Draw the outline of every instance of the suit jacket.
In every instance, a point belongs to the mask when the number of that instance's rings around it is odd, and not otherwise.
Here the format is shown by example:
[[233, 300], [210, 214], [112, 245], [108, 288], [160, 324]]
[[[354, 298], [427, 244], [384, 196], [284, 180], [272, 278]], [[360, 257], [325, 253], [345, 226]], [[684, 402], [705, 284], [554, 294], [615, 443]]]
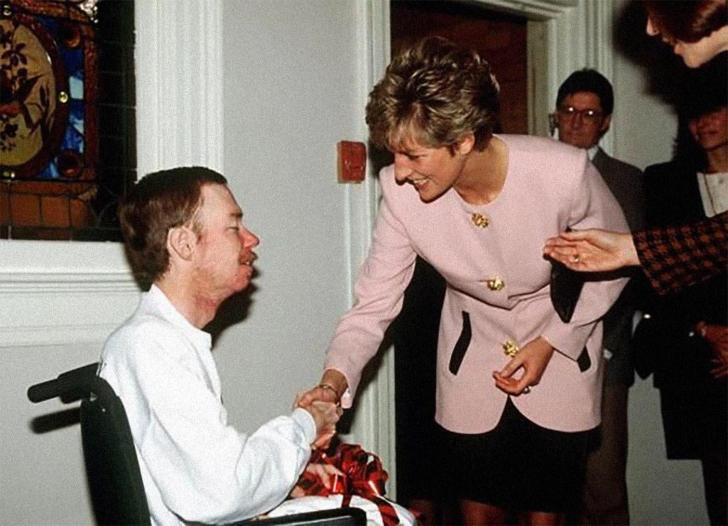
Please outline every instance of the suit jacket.
[[[607, 373], [605, 381], [609, 384], [633, 385], [634, 377], [631, 353], [632, 329], [633, 316], [640, 302], [645, 279], [639, 271], [631, 272], [631, 279], [616, 302], [604, 317], [604, 347], [610, 351], [611, 357], [608, 363]], [[602, 149], [598, 148], [593, 163], [622, 208], [630, 228], [633, 232], [643, 228], [645, 203], [642, 172], [637, 168], [607, 155]]]
[[[669, 295], [655, 298], [651, 307], [651, 317], [644, 327], [640, 323], [640, 337], [652, 346], [652, 358], [656, 385], [694, 385], [707, 380], [711, 355], [705, 342], [694, 334], [694, 324], [701, 320], [728, 326], [728, 308], [726, 300], [727, 283], [725, 265], [723, 271], [710, 279]], [[648, 198], [646, 220], [651, 227], [668, 228], [672, 225], [703, 220], [705, 216], [695, 171], [692, 167], [675, 162], [650, 166], [645, 170], [645, 178]], [[719, 250], [726, 251], [725, 242]]]
[[[503, 189], [495, 200], [485, 205], [469, 205], [452, 188], [432, 203], [423, 203], [414, 189], [396, 183], [391, 165], [379, 173], [383, 196], [370, 249], [355, 286], [356, 305], [340, 320], [328, 350], [325, 366], [345, 374], [350, 391], [342, 402], [347, 407], [359, 384], [362, 369], [378, 350], [384, 331], [401, 308], [403, 293], [412, 275], [416, 254], [428, 261], [447, 281], [438, 339], [436, 419], [444, 428], [461, 433], [483, 433], [495, 427], [509, 396], [496, 388], [491, 373], [501, 369], [510, 359], [503, 350], [513, 344], [521, 347], [542, 335], [556, 348], [538, 386], [529, 394], [512, 398], [514, 404], [528, 419], [544, 427], [562, 431], [579, 431], [595, 427], [600, 420], [602, 330], [598, 321], [617, 298], [627, 279], [621, 278], [587, 282], [570, 323], [561, 322], [549, 298], [550, 263], [541, 255], [544, 241], [569, 227], [625, 230], [627, 225], [620, 207], [587, 157], [586, 152], [549, 139], [501, 134], [508, 149], [508, 171]], [[583, 371], [577, 360], [588, 365]]]
[[642, 172], [636, 167], [607, 155], [602, 149], [598, 148], [597, 152], [593, 159], [593, 163], [622, 208], [631, 231], [636, 231], [644, 228], [644, 216], [645, 200], [643, 178]]

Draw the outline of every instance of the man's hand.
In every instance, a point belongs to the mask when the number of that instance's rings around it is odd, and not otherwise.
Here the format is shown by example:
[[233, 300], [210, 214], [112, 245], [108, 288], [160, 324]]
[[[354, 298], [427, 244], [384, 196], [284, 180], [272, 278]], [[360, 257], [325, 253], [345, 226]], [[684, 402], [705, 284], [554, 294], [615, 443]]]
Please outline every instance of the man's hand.
[[[306, 472], [312, 474], [317, 477], [328, 490], [333, 490], [336, 478], [346, 476], [338, 468], [330, 464], [322, 463], [309, 463], [305, 469]], [[290, 495], [294, 498], [299, 498], [307, 495], [305, 490], [297, 483]]]
[[312, 415], [316, 426], [317, 436], [313, 444], [313, 448], [326, 448], [337, 431], [335, 426], [343, 412], [340, 406], [330, 402], [314, 401], [304, 408]]
[[[538, 384], [552, 356], [554, 349], [543, 337], [539, 337], [524, 346], [501, 371], [493, 373], [496, 385], [501, 390], [512, 395], [518, 395], [529, 392], [531, 387]], [[523, 373], [518, 379], [514, 375], [519, 369], [523, 369]]]
[[620, 233], [597, 229], [588, 229], [563, 232], [558, 236], [547, 239], [543, 251], [545, 256], [560, 262], [569, 268], [576, 271], [598, 272], [615, 270], [627, 266], [639, 266], [640, 264], [632, 236], [628, 233]]

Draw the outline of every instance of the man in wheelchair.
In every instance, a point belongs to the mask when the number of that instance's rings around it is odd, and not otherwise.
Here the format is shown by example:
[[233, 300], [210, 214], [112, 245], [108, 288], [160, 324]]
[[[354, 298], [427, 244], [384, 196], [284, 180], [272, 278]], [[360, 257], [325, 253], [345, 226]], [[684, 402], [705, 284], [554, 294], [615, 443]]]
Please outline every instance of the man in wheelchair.
[[211, 352], [211, 335], [202, 330], [214, 317], [222, 301], [250, 285], [259, 239], [244, 226], [242, 212], [222, 175], [202, 167], [186, 167], [151, 173], [138, 182], [121, 205], [119, 213], [127, 254], [137, 279], [150, 286], [133, 315], [109, 337], [102, 352], [99, 375], [107, 381], [122, 400], [129, 421], [153, 524], [181, 524], [185, 522], [224, 523], [245, 519], [270, 510], [287, 497], [309, 461], [312, 447], [325, 446], [333, 435], [342, 410], [334, 404], [320, 402], [269, 421], [252, 434], [240, 433], [227, 423], [227, 413], [222, 404], [220, 380]]

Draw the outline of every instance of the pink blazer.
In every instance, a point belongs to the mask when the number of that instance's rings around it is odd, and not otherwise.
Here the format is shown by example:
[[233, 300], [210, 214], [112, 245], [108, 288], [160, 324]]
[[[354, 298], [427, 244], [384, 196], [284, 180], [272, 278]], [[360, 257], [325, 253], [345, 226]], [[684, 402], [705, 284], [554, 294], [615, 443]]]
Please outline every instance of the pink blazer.
[[529, 394], [511, 398], [521, 413], [540, 426], [561, 431], [579, 431], [595, 427], [600, 421], [601, 386], [603, 369], [601, 316], [607, 311], [627, 282], [624, 278], [586, 282], [570, 324], [562, 322], [552, 307], [549, 295], [550, 263], [541, 256], [544, 241], [569, 227], [576, 229], [596, 227], [622, 231], [629, 230], [622, 211], [595, 168], [588, 161], [586, 152], [549, 139], [514, 135], [499, 135], [509, 148], [508, 173], [500, 196], [486, 205], [469, 205], [452, 188], [431, 204], [422, 203], [413, 187], [396, 183], [391, 165], [379, 173], [383, 197], [370, 249], [355, 286], [356, 305], [341, 318], [327, 352], [325, 367], [339, 370], [348, 379], [349, 391], [342, 402], [349, 407], [363, 368], [377, 351], [385, 330], [398, 313], [418, 254], [442, 273], [447, 283], [439, 333], [437, 365], [436, 421], [446, 429], [461, 433], [483, 433], [495, 427], [509, 396], [496, 388], [491, 373], [502, 368], [510, 359], [504, 352], [504, 343], [511, 342], [521, 346], [542, 335], [556, 348], [540, 382]]

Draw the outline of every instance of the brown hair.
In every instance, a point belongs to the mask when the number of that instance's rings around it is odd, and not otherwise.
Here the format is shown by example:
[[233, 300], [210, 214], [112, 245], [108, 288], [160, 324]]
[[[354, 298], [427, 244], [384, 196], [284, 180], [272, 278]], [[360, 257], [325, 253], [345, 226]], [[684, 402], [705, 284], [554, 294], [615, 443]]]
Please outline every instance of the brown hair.
[[484, 148], [492, 134], [498, 119], [499, 103], [498, 96], [499, 88], [488, 63], [473, 50], [463, 49], [443, 37], [430, 37], [422, 40], [393, 59], [387, 68], [384, 76], [371, 92], [366, 109], [366, 121], [369, 127], [371, 141], [376, 145], [383, 148], [401, 147], [406, 140], [411, 139], [429, 147], [454, 146], [468, 131], [475, 135], [475, 148], [480, 150]]
[[681, 41], [690, 43], [698, 41], [724, 26], [728, 23], [728, 8], [726, 0], [643, 0], [647, 14], [656, 30], [669, 39], [677, 39]]
[[144, 285], [151, 284], [167, 271], [169, 264], [169, 256], [166, 246], [168, 232], [172, 228], [188, 224], [199, 234], [200, 226], [196, 221], [196, 213], [202, 204], [201, 189], [204, 184], [227, 184], [225, 177], [215, 171], [202, 167], [180, 167], [151, 173], [139, 180], [119, 206], [119, 215], [126, 253], [136, 278]]

